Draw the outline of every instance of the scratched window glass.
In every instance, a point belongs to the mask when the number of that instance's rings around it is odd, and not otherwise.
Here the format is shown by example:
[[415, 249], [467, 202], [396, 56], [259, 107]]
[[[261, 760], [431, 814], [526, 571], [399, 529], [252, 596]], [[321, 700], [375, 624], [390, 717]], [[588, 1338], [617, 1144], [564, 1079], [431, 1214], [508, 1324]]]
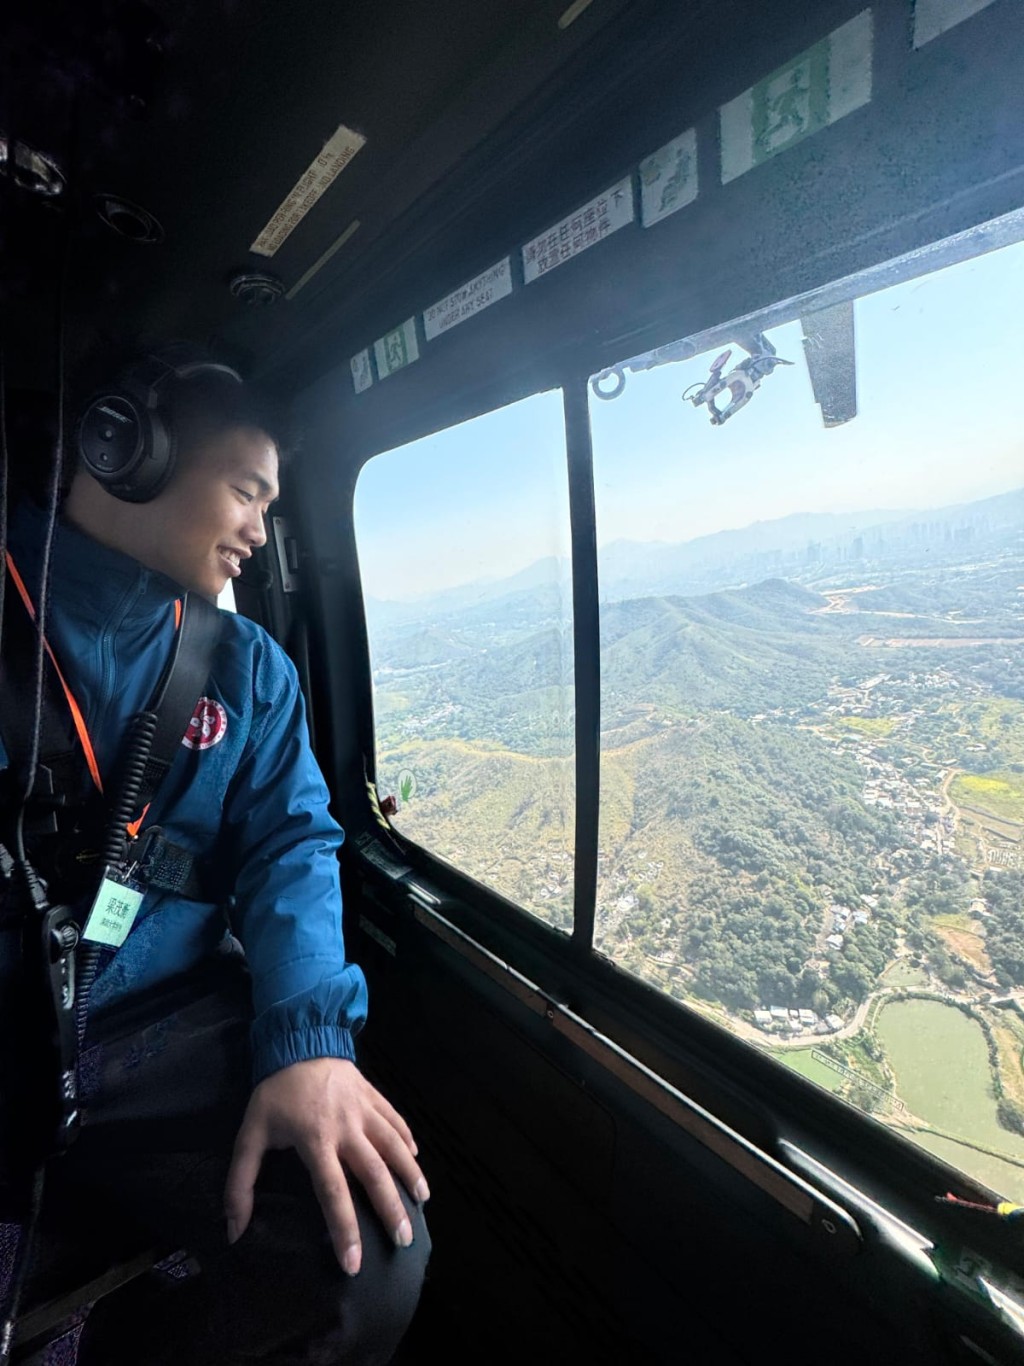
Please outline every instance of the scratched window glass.
[[1013, 344], [1024, 299], [1024, 245], [1015, 244], [828, 308], [779, 310], [775, 326], [747, 320], [594, 376], [591, 398], [601, 593], [602, 742], [597, 947], [616, 963], [1011, 1199], [1024, 1199], [1024, 866], [1024, 589], [1024, 394]]
[[394, 807], [393, 824], [407, 837], [562, 930], [571, 928], [575, 805], [572, 611], [566, 459], [561, 391], [545, 392], [372, 459], [356, 485], [355, 520], [372, 662], [378, 794]]

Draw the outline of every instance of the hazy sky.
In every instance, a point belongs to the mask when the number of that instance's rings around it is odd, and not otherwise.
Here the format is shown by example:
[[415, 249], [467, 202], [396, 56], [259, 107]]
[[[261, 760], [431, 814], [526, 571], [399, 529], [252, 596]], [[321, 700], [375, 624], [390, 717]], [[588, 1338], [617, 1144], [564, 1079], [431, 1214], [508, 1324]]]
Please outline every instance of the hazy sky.
[[[1024, 249], [1024, 242], [857, 301], [855, 308], [859, 413], [848, 425], [826, 431], [812, 394], [797, 322], [769, 331], [779, 355], [797, 363], [767, 378], [748, 406], [721, 428], [679, 397], [690, 384], [705, 379], [714, 353], [628, 377], [624, 393], [612, 402], [591, 399], [599, 546], [618, 539], [676, 541], [798, 512], [843, 512], [883, 508], [925, 508], [981, 498], [1024, 486], [1024, 377], [1017, 338], [1024, 313]], [[547, 555], [568, 555], [569, 538], [561, 396], [550, 391], [376, 458], [363, 470], [356, 493], [356, 524], [365, 590], [377, 598], [407, 598], [452, 585], [508, 575]], [[746, 354], [734, 347], [732, 362]]]

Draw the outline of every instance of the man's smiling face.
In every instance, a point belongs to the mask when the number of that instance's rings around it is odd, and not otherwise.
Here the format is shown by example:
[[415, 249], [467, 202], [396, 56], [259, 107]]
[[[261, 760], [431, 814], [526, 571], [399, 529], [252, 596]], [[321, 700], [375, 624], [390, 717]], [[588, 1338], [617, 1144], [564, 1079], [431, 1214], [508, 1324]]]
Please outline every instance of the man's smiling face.
[[253, 549], [266, 543], [265, 516], [278, 494], [278, 458], [275, 444], [265, 433], [249, 426], [224, 430], [181, 458], [179, 466], [166, 489], [151, 502], [137, 507], [144, 543], [131, 552], [144, 563], [188, 589], [216, 598], [230, 578], [237, 577]]

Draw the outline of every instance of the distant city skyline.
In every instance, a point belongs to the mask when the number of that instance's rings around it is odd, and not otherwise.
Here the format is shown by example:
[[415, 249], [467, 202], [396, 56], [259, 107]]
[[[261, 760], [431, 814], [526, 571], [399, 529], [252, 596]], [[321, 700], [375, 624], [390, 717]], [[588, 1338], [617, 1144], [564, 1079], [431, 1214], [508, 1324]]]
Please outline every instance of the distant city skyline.
[[[1017, 359], [1010, 345], [1024, 300], [1024, 242], [856, 301], [858, 414], [851, 423], [826, 431], [813, 399], [798, 322], [768, 331], [779, 355], [795, 363], [767, 378], [746, 409], [718, 429], [680, 396], [689, 385], [706, 378], [713, 353], [628, 377], [623, 395], [610, 402], [591, 399], [598, 547], [622, 541], [679, 543], [796, 514], [926, 511], [1014, 491], [1024, 483], [1024, 387], [1017, 380]], [[551, 390], [369, 461], [356, 488], [356, 524], [364, 589], [373, 598], [403, 601], [476, 581], [507, 577], [548, 556], [567, 557], [570, 551], [561, 394]]]

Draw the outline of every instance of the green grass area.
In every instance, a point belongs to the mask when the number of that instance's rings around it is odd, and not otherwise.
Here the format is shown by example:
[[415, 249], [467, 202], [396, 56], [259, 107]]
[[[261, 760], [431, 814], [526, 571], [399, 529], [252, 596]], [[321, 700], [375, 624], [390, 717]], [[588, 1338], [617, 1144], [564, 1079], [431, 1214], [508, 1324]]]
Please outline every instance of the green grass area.
[[896, 1076], [898, 1095], [916, 1117], [952, 1135], [963, 1137], [1024, 1160], [1024, 1137], [1010, 1133], [998, 1124], [986, 1043], [981, 1026], [956, 1008], [937, 1001], [912, 1000], [887, 1004], [880, 1014], [877, 1029]]
[[889, 717], [879, 718], [872, 718], [855, 716], [837, 718], [837, 723], [842, 727], [855, 731], [869, 738], [882, 739], [891, 735], [895, 727], [895, 720]]
[[1024, 1203], [1024, 1169], [991, 1155], [983, 1153], [937, 1134], [901, 1131], [903, 1135], [919, 1146], [930, 1152], [951, 1166], [970, 1175], [997, 1194], [1020, 1203]]
[[777, 1050], [771, 1053], [772, 1057], [831, 1092], [837, 1092], [847, 1081], [842, 1075], [834, 1071], [812, 1056], [812, 1050], [808, 1049]]
[[905, 960], [900, 960], [890, 965], [885, 971], [882, 979], [885, 986], [897, 989], [917, 988], [927, 986], [929, 979], [928, 974], [921, 968], [915, 966]]
[[971, 702], [961, 713], [962, 719], [975, 739], [985, 744], [997, 755], [995, 762], [1001, 765], [1024, 762], [1024, 701], [1012, 698], [994, 697]]
[[1024, 775], [1006, 770], [977, 775], [969, 774], [958, 774], [950, 784], [949, 793], [952, 800], [959, 805], [970, 806], [990, 813], [999, 818], [1016, 822], [1024, 821]]
[[390, 716], [403, 714], [409, 711], [413, 704], [413, 699], [407, 694], [380, 689], [375, 692], [374, 701], [375, 711], [378, 719]]

